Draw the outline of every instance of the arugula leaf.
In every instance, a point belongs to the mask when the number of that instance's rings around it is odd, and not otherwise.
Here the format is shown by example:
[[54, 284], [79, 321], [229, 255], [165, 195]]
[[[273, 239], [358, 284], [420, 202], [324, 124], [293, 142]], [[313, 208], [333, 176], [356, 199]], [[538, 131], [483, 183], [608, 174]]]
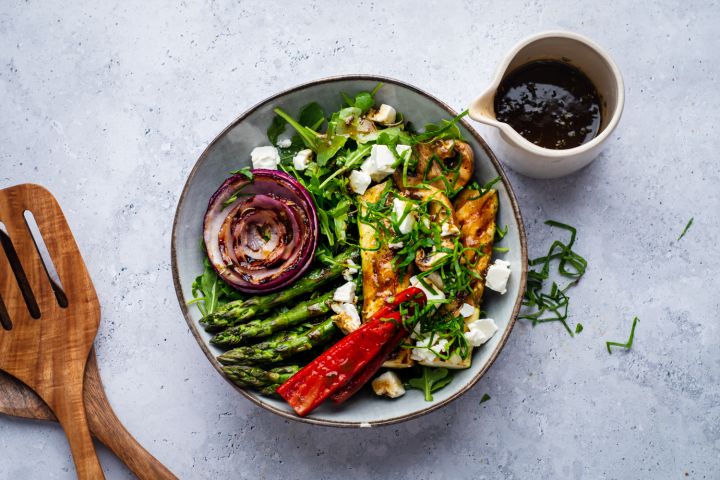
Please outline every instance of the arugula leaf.
[[354, 103], [354, 106], [362, 111], [363, 114], [370, 110], [374, 104], [374, 100], [372, 94], [368, 92], [361, 92], [356, 95]]
[[304, 106], [300, 111], [298, 117], [298, 123], [316, 130], [325, 122], [325, 114], [321, 106], [315, 101]]
[[243, 168], [231, 171], [230, 174], [234, 175], [239, 174], [243, 175], [247, 178], [252, 182], [254, 179], [254, 174], [252, 173], [252, 169], [249, 167], [243, 167]]
[[267, 135], [268, 139], [272, 145], [276, 145], [279, 136], [285, 131], [287, 123], [285, 119], [280, 116], [274, 116], [270, 126], [268, 127], [267, 131]]
[[439, 124], [427, 124], [425, 127], [425, 132], [416, 136], [415, 137], [415, 142], [417, 143], [440, 139], [449, 139], [462, 140], [464, 139], [457, 124], [464, 116], [468, 115], [469, 111], [465, 110], [451, 120], [447, 120], [443, 119]]
[[205, 268], [204, 273], [196, 278], [192, 285], [192, 293], [195, 298], [187, 303], [192, 304], [197, 304], [198, 308], [204, 317], [216, 311], [219, 305], [219, 300], [222, 282], [210, 263], [209, 259], [205, 258], [204, 263]]
[[[329, 121], [327, 134], [320, 134], [310, 127], [302, 124], [294, 119], [288, 114], [280, 108], [274, 108], [275, 113], [283, 118], [296, 130], [305, 146], [316, 153], [318, 165], [322, 167], [342, 148], [347, 140], [347, 136], [335, 135], [335, 124]], [[311, 108], [306, 115], [306, 120], [310, 120], [317, 112], [315, 108]], [[325, 121], [323, 117], [317, 121]], [[316, 128], [320, 126], [316, 123]]]
[[423, 366], [423, 373], [421, 377], [408, 380], [408, 386], [423, 391], [425, 400], [426, 401], [432, 401], [433, 399], [432, 394], [450, 384], [453, 378], [448, 369], [444, 368], [434, 368]]

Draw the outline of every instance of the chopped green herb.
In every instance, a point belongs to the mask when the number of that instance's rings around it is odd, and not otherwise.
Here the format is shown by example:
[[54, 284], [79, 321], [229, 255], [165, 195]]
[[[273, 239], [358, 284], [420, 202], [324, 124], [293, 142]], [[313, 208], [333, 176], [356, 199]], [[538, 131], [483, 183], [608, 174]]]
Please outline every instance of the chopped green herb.
[[[587, 261], [581, 256], [572, 250], [576, 237], [576, 229], [569, 225], [551, 220], [544, 222], [550, 226], [570, 231], [570, 239], [567, 244], [558, 240], [554, 241], [548, 252], [545, 256], [534, 259], [529, 262], [529, 266], [542, 266], [542, 268], [529, 271], [523, 306], [530, 308], [532, 312], [523, 314], [518, 318], [530, 320], [534, 326], [539, 323], [560, 322], [571, 336], [575, 336], [567, 323], [567, 315], [569, 299], [565, 292], [577, 283], [584, 274], [587, 267]], [[544, 282], [549, 279], [551, 262], [558, 260], [558, 273], [562, 276], [574, 279], [561, 289], [554, 281], [549, 292], [543, 292]]]
[[626, 349], [630, 349], [633, 343], [634, 335], [636, 325], [639, 321], [639, 317], [634, 317], [629, 338], [626, 343], [621, 343], [609, 341], [606, 342], [607, 349], [610, 355], [612, 352], [610, 347], [613, 346], [621, 347]]
[[484, 403], [491, 399], [490, 394], [489, 396], [486, 392], [481, 399], [480, 402], [480, 404]]
[[578, 323], [577, 325], [576, 323], [575, 334], [578, 334], [583, 331], [584, 328], [582, 324], [580, 323]]
[[694, 217], [691, 217], [689, 221], [688, 221], [686, 225], [677, 239], [678, 241], [685, 236], [685, 235], [693, 223], [694, 219]]
[[432, 394], [450, 384], [453, 378], [448, 369], [444, 368], [431, 368], [423, 365], [423, 373], [421, 377], [408, 380], [408, 386], [423, 391], [424, 393], [424, 397], [426, 401], [432, 401], [433, 399]]

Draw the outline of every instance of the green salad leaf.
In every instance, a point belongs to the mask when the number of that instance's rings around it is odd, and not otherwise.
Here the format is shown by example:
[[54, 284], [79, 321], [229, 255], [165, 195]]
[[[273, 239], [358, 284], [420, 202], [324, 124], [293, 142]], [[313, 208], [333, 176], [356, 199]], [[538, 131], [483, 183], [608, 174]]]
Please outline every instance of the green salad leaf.
[[450, 384], [453, 378], [448, 369], [444, 368], [431, 368], [423, 365], [423, 372], [421, 377], [409, 379], [408, 384], [409, 387], [423, 391], [425, 400], [429, 402], [433, 400], [432, 394]]

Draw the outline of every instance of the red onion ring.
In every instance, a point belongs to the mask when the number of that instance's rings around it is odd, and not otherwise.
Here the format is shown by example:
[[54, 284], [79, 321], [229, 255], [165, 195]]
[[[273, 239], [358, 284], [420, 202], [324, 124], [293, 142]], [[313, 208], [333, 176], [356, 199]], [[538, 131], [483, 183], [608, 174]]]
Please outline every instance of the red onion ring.
[[252, 182], [241, 173], [228, 178], [213, 195], [210, 199], [204, 221], [204, 241], [209, 259], [215, 270], [224, 281], [237, 290], [250, 293], [268, 293], [283, 288], [296, 280], [309, 268], [318, 244], [318, 217], [310, 194], [298, 181], [286, 173], [277, 170], [255, 169]]

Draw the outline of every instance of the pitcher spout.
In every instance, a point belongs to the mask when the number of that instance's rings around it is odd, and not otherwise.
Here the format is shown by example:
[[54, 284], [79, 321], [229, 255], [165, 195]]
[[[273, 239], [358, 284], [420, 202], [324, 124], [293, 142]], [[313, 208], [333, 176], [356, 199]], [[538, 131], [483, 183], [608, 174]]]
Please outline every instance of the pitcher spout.
[[491, 85], [488, 89], [475, 99], [471, 104], [469, 108], [469, 115], [473, 120], [490, 125], [497, 126], [498, 123], [495, 114], [494, 105], [494, 101], [497, 85]]

